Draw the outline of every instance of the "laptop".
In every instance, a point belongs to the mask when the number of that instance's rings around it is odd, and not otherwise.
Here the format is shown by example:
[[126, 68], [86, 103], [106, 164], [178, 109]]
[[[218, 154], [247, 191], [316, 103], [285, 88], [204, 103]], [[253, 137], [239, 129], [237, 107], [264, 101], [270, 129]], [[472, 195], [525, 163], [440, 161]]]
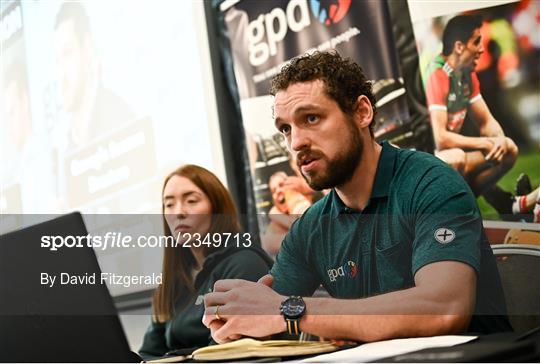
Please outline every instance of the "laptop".
[[[63, 248], [53, 251], [42, 246], [42, 236], [87, 236], [87, 231], [80, 213], [72, 213], [26, 228], [0, 236], [0, 348], [0, 362], [139, 362], [141, 358], [131, 352], [106, 284], [100, 284], [100, 268], [94, 251], [90, 246]], [[60, 284], [62, 274], [65, 282], [67, 277], [87, 277], [96, 276], [96, 284]], [[56, 276], [56, 282], [51, 286], [51, 281], [42, 278]]]

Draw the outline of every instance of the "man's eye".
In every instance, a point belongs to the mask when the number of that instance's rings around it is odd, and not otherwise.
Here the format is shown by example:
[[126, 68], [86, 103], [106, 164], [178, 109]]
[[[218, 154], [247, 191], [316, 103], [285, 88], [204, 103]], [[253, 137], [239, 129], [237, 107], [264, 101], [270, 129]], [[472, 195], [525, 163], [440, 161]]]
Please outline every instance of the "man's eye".
[[279, 130], [282, 134], [286, 135], [290, 133], [290, 126], [288, 125], [282, 125], [279, 129]]
[[308, 115], [307, 118], [307, 122], [310, 123], [314, 123], [318, 121], [319, 120], [318, 116], [314, 115]]
[[187, 199], [187, 203], [194, 204], [198, 202], [198, 200], [192, 199], [188, 200]]
[[168, 203], [167, 205], [166, 203], [164, 207], [167, 208], [172, 208], [173, 206], [173, 204], [172, 203]]

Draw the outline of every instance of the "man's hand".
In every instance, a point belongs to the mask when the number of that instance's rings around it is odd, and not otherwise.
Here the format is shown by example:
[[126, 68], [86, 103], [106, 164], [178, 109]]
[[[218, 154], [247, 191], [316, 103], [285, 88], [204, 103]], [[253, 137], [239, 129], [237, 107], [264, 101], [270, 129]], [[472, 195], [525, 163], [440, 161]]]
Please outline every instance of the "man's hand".
[[490, 160], [500, 163], [502, 160], [508, 149], [507, 146], [506, 139], [503, 135], [499, 137], [489, 137], [487, 138], [492, 145], [491, 149], [487, 154], [485, 158], [489, 161]]
[[266, 275], [256, 283], [238, 279], [230, 279], [220, 280], [215, 283], [213, 292], [206, 295], [204, 299], [205, 311], [202, 322], [211, 330], [211, 335], [216, 342], [223, 343], [238, 339], [243, 336], [262, 337], [285, 331], [286, 327], [285, 322], [279, 311], [280, 304], [286, 298], [273, 291], [270, 287], [273, 280], [270, 275]]

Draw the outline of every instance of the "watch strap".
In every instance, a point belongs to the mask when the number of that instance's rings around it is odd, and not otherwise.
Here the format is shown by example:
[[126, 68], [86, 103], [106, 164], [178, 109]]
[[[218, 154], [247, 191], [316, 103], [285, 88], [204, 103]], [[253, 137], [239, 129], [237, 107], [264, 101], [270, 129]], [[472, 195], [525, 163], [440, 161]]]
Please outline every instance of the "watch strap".
[[301, 332], [299, 328], [299, 323], [300, 319], [296, 318], [298, 319], [285, 318], [287, 325], [287, 331], [289, 335], [300, 335]]

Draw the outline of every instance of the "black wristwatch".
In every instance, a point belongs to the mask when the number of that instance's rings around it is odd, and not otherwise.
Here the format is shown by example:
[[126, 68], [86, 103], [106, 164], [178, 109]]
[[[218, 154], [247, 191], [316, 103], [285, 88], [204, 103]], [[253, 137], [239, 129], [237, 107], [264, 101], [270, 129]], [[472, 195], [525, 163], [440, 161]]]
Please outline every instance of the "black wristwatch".
[[293, 335], [300, 335], [299, 323], [300, 319], [304, 315], [306, 310], [306, 306], [304, 300], [299, 296], [290, 296], [281, 303], [280, 308], [280, 312], [284, 317], [287, 324], [287, 328], [288, 334]]

